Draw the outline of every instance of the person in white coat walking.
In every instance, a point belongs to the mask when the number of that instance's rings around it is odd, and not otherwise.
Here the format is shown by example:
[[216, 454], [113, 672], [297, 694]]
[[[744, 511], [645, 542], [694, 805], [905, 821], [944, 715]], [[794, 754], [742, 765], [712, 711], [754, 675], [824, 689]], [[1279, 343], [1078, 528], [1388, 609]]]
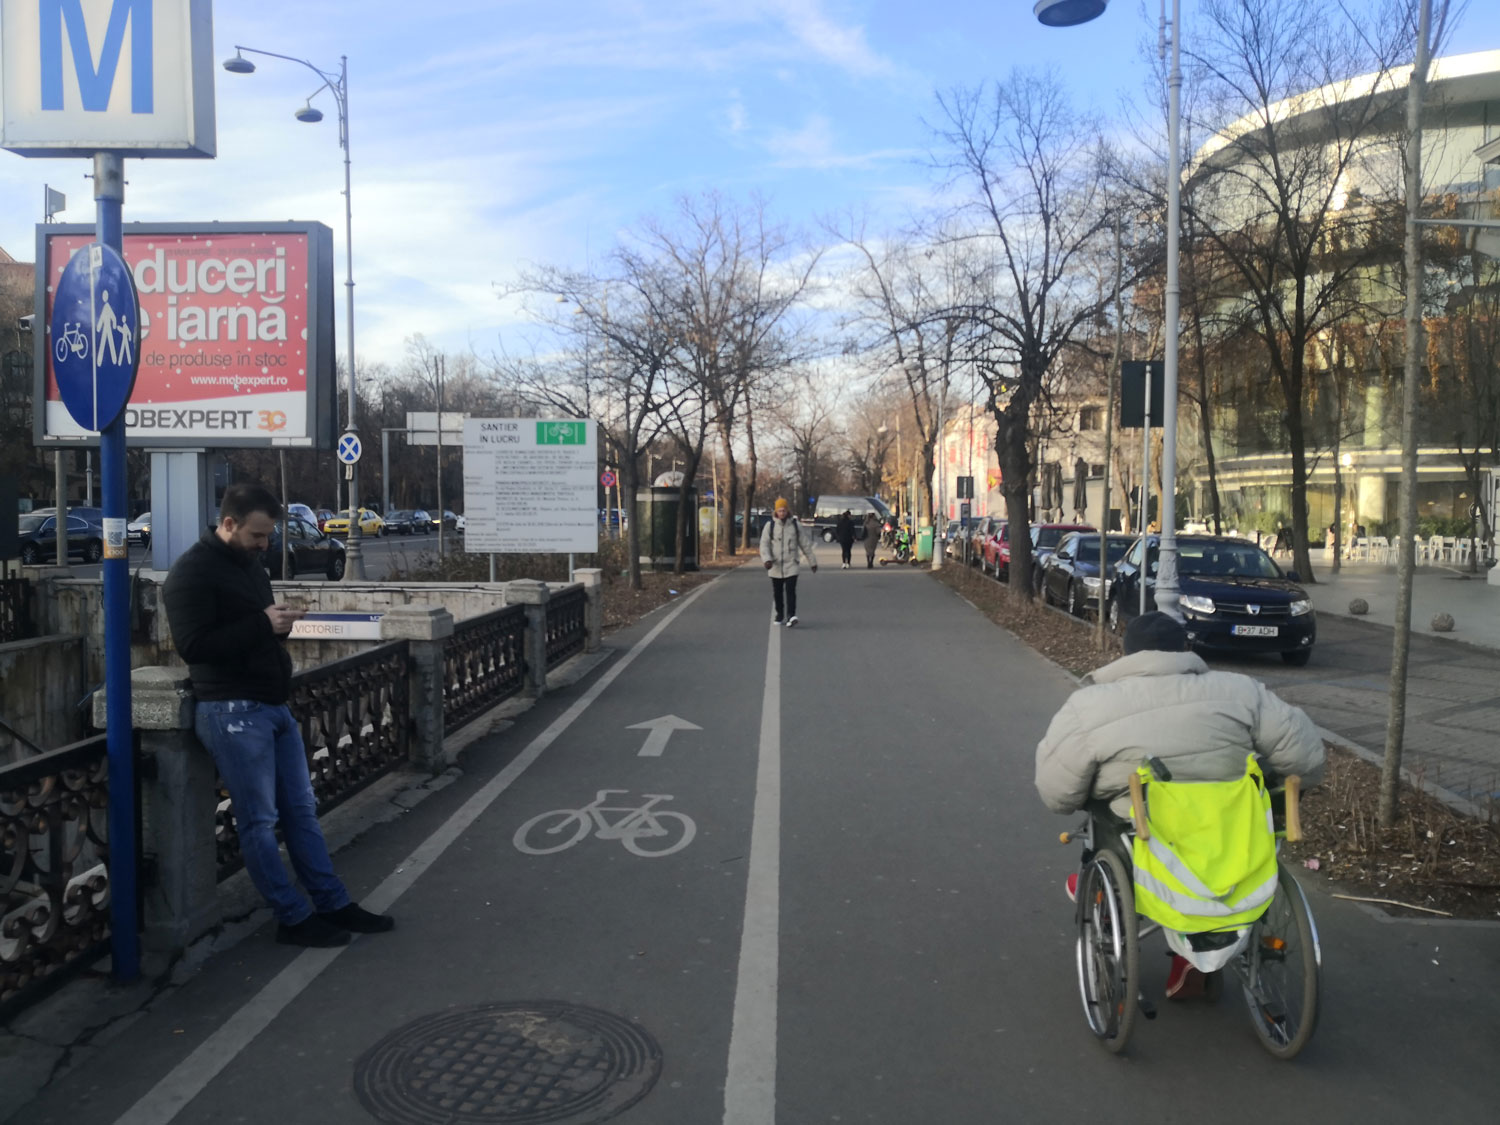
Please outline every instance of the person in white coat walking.
[[762, 529], [759, 548], [764, 567], [770, 574], [772, 581], [775, 623], [789, 627], [797, 625], [797, 580], [800, 569], [800, 559], [805, 558], [814, 574], [818, 569], [815, 557], [798, 520], [791, 515], [789, 502], [779, 497], [774, 504], [773, 517]]

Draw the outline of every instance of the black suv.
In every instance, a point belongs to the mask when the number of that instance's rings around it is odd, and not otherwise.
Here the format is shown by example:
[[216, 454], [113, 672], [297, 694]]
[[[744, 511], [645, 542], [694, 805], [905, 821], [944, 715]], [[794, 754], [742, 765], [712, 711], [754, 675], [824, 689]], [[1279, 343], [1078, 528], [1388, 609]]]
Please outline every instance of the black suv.
[[[1295, 572], [1284, 572], [1261, 547], [1237, 538], [1192, 535], [1178, 538], [1180, 604], [1191, 644], [1196, 648], [1240, 652], [1279, 653], [1286, 663], [1299, 666], [1308, 663], [1316, 637], [1316, 619], [1310, 599]], [[1143, 555], [1148, 610], [1156, 609], [1154, 593], [1158, 564], [1159, 536], [1151, 535], [1136, 541], [1118, 565], [1109, 593], [1107, 614], [1111, 629], [1122, 634], [1129, 621], [1139, 613]]]

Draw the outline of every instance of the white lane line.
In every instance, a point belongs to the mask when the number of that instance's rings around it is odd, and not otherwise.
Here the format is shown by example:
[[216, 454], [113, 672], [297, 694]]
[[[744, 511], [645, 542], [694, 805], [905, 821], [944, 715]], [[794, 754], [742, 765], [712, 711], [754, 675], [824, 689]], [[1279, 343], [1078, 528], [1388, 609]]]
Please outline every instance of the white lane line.
[[[117, 1120], [117, 1125], [161, 1125], [172, 1120], [328, 966], [349, 946], [326, 950], [306, 950], [300, 955]], [[361, 902], [376, 913], [388, 909], [501, 794], [533, 763], [688, 606], [713, 584], [709, 582], [690, 593], [551, 725], [538, 735], [514, 760], [469, 799]]]
[[775, 1125], [779, 954], [779, 876], [781, 821], [781, 626], [772, 624], [767, 656], [747, 889], [725, 1091], [724, 1125]]

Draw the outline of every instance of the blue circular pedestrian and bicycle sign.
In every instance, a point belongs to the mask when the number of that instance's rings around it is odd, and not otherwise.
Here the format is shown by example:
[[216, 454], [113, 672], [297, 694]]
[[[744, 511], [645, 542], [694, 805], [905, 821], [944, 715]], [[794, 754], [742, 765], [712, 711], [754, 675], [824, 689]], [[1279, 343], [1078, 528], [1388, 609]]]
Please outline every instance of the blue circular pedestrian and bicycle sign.
[[73, 420], [90, 431], [102, 431], [118, 417], [130, 399], [138, 369], [140, 316], [135, 285], [129, 268], [116, 249], [101, 243], [92, 243], [74, 252], [57, 282], [53, 299], [50, 342], [53, 369], [60, 395]]

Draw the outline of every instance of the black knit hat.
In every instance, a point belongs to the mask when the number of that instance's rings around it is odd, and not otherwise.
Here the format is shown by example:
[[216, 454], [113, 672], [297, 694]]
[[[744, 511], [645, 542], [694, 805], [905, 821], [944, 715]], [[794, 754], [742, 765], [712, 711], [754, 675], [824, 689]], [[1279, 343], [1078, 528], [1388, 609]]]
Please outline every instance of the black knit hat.
[[1123, 640], [1123, 651], [1127, 655], [1142, 651], [1158, 651], [1179, 652], [1187, 649], [1187, 635], [1184, 626], [1165, 613], [1154, 611], [1137, 617], [1127, 628]]

